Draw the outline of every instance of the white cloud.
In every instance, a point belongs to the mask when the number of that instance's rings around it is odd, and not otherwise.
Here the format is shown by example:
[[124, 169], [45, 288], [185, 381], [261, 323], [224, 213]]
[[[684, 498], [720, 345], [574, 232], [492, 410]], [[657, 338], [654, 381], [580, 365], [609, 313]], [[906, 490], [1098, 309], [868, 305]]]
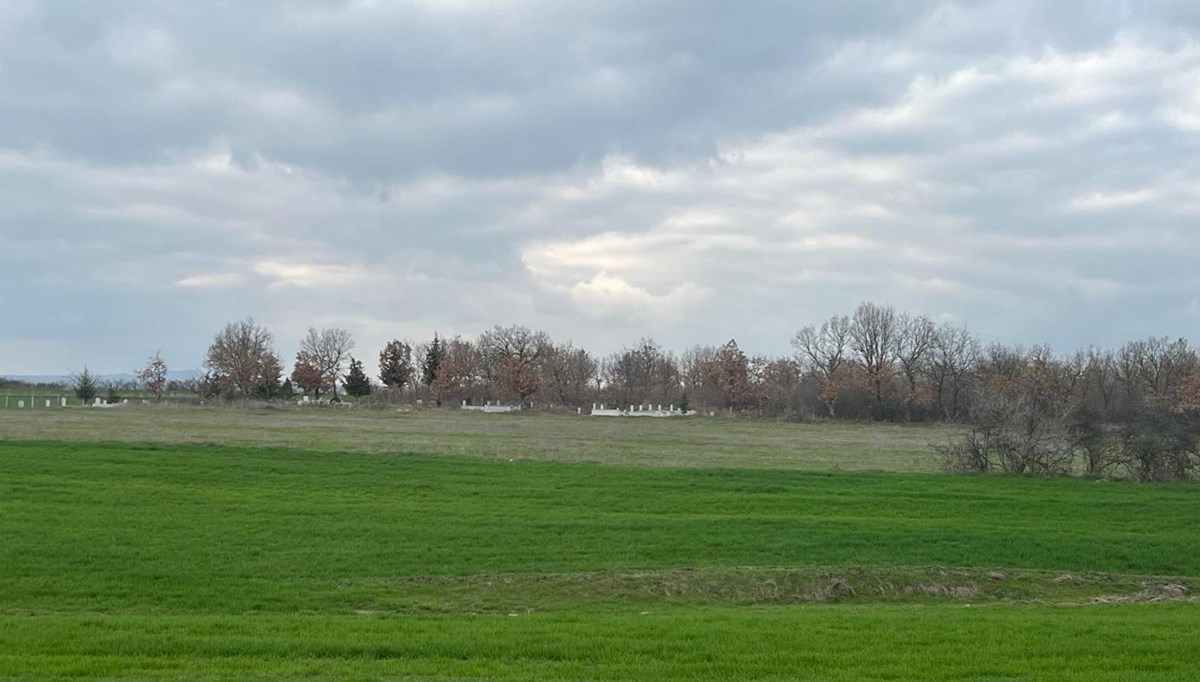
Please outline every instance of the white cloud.
[[205, 273], [188, 276], [176, 281], [175, 285], [179, 287], [199, 289], [224, 289], [233, 287], [244, 283], [245, 278], [242, 274], [234, 272], [218, 272], [216, 273]]
[[[648, 333], [674, 346], [737, 336], [749, 350], [781, 351], [795, 327], [872, 298], [970, 323], [978, 331], [1019, 341], [1096, 342], [1149, 333], [1197, 334], [1194, 319], [1169, 315], [1194, 300], [1200, 167], [1193, 138], [1200, 121], [1200, 48], [1177, 3], [991, 1], [880, 3], [854, 21], [820, 3], [785, 3], [751, 24], [742, 8], [634, 3], [352, 3], [335, 8], [288, 2], [247, 4], [236, 17], [185, 4], [130, 11], [114, 5], [81, 18], [72, 40], [49, 13], [0, 0], [0, 245], [0, 266], [19, 275], [20, 291], [0, 295], [5, 315], [40, 338], [74, 338], [141, 360], [103, 320], [120, 315], [160, 320], [182, 355], [196, 356], [209, 327], [253, 313], [289, 338], [316, 321], [346, 324], [368, 344], [430, 332], [474, 334], [491, 324], [517, 322], [582, 339], [603, 352]], [[7, 370], [37, 362], [25, 345]]]
[[638, 316], [665, 316], [674, 320], [692, 311], [713, 290], [688, 281], [682, 282], [660, 294], [653, 293], [644, 288], [636, 286], [619, 277], [601, 271], [589, 280], [576, 282], [564, 288], [569, 297], [582, 315], [600, 318]]
[[1071, 209], [1083, 211], [1099, 211], [1126, 208], [1143, 204], [1155, 199], [1156, 195], [1153, 190], [1144, 189], [1119, 192], [1097, 192], [1073, 198], [1069, 205]]
[[254, 263], [253, 271], [269, 280], [272, 287], [294, 287], [305, 288], [328, 287], [341, 287], [363, 281], [367, 274], [360, 269], [352, 266], [304, 263], [292, 263], [269, 260]]

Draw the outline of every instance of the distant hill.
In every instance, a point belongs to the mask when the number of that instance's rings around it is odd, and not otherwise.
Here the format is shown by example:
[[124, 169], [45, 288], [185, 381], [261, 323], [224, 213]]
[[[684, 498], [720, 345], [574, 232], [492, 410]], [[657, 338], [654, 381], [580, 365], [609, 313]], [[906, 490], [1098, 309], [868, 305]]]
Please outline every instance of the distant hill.
[[[17, 381], [33, 384], [65, 384], [71, 382], [71, 377], [67, 375], [24, 375], [0, 374], [0, 381], [4, 380]], [[202, 372], [198, 370], [170, 370], [167, 374], [168, 381], [184, 381], [202, 376]], [[123, 382], [136, 381], [136, 377], [131, 373], [98, 375], [97, 379], [101, 382]]]

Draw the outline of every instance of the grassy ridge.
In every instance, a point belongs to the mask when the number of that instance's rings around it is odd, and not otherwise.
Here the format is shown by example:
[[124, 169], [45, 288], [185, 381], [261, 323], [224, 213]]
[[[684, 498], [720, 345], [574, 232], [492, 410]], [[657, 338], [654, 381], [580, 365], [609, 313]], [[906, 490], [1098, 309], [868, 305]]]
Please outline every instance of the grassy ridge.
[[1133, 680], [1195, 680], [1200, 639], [1195, 604], [1086, 608], [1026, 607], [971, 608], [817, 607], [802, 609], [710, 609], [645, 613], [508, 616], [361, 617], [341, 616], [146, 617], [50, 616], [0, 619], [0, 679], [66, 679], [70, 678], [214, 680], [365, 679], [396, 677], [418, 680], [491, 679], [548, 680], [792, 680]]
[[979, 566], [1070, 571], [1199, 576], [1200, 488], [1188, 485], [1140, 486], [1119, 483], [854, 473], [825, 474], [744, 470], [678, 470], [180, 446], [130, 446], [59, 443], [6, 443], [0, 451], [0, 609], [11, 614], [74, 611], [196, 613], [289, 612], [349, 612], [376, 601], [395, 603], [391, 578], [748, 566]]

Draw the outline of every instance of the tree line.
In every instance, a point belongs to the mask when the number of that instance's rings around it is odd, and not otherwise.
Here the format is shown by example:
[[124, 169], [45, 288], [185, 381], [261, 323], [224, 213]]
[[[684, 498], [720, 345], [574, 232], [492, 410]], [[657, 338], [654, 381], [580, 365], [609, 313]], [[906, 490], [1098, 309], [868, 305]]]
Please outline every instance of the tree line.
[[1122, 466], [1144, 479], [1176, 478], [1194, 470], [1195, 454], [1176, 457], [1175, 464], [1135, 464], [1137, 449], [1151, 449], [1150, 437], [1170, 433], [1177, 453], [1193, 451], [1200, 411], [1200, 360], [1187, 340], [1153, 336], [1112, 349], [1089, 348], [1061, 354], [1044, 345], [1026, 347], [984, 342], [965, 327], [866, 301], [848, 313], [800, 328], [791, 339], [792, 354], [781, 357], [746, 354], [733, 339], [717, 345], [698, 345], [676, 354], [647, 337], [605, 357], [523, 326], [494, 327], [473, 338], [436, 336], [425, 341], [394, 339], [378, 351], [379, 376], [367, 377], [348, 330], [311, 328], [301, 340], [290, 374], [285, 374], [271, 331], [251, 318], [228, 324], [215, 335], [204, 360], [205, 375], [185, 384], [165, 381], [166, 365], [157, 354], [138, 374], [152, 394], [184, 389], [207, 399], [275, 399], [306, 395], [318, 400], [339, 400], [345, 395], [380, 404], [421, 400], [436, 405], [495, 401], [547, 408], [590, 406], [672, 405], [685, 410], [803, 420], [820, 418], [909, 422], [949, 421], [971, 425], [971, 438], [942, 449], [949, 469], [1054, 474], [1081, 470], [1098, 476]]
[[1187, 340], [1152, 337], [1112, 349], [1089, 348], [1062, 355], [1043, 345], [1025, 347], [983, 342], [964, 326], [935, 321], [867, 301], [851, 312], [799, 329], [791, 340], [792, 354], [782, 357], [746, 354], [734, 339], [718, 345], [698, 345], [676, 354], [647, 337], [602, 358], [570, 342], [556, 342], [545, 332], [519, 326], [495, 327], [474, 338], [436, 336], [425, 342], [394, 339], [378, 351], [379, 376], [369, 378], [354, 353], [357, 344], [348, 330], [309, 328], [287, 375], [271, 331], [251, 318], [228, 324], [215, 335], [204, 357], [204, 375], [191, 382], [166, 382], [166, 363], [158, 353], [135, 374], [150, 393], [190, 391], [207, 398], [252, 398], [370, 396], [403, 401], [421, 399], [450, 404], [496, 401], [533, 406], [562, 406], [671, 404], [695, 410], [803, 419], [820, 418], [890, 421], [962, 421], [1002, 395], [1025, 395], [1046, 407], [1088, 410], [1106, 421], [1119, 421], [1150, 406], [1180, 411], [1200, 410], [1200, 361]]

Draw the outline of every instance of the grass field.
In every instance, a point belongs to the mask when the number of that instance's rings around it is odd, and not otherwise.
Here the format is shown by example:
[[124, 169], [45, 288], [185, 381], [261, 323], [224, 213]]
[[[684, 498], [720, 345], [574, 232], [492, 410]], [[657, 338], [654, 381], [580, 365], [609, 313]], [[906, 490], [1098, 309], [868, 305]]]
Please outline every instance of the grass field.
[[[52, 422], [28, 413], [0, 424], [0, 679], [510, 679], [516, 680], [765, 679], [1179, 680], [1200, 678], [1200, 605], [1192, 597], [1200, 586], [1200, 487], [869, 471], [808, 471], [864, 442], [912, 434], [930, 431], [700, 420], [684, 423], [559, 419], [562, 443], [551, 443], [552, 417], [430, 416], [300, 412], [238, 415], [231, 410], [74, 410]], [[628, 454], [606, 458], [585, 449], [595, 429], [622, 429]], [[25, 440], [61, 424], [66, 438], [83, 439], [86, 423], [107, 440], [146, 440], [159, 419], [158, 443]], [[384, 447], [385, 436], [410, 433], [442, 447]], [[263, 448], [253, 433], [271, 426], [289, 434], [284, 447]], [[232, 424], [226, 446], [168, 442], [208, 439], [223, 418]], [[373, 425], [366, 443], [329, 447], [356, 427]], [[858, 454], [859, 468], [886, 468], [893, 455]], [[503, 457], [534, 442], [546, 446], [524, 459]], [[788, 433], [794, 440], [785, 457], [770, 451]], [[749, 440], [749, 454], [729, 455], [738, 437]], [[463, 455], [400, 454], [411, 449]], [[764, 468], [777, 457], [792, 469]]]
[[1157, 604], [1096, 608], [1026, 607], [944, 608], [855, 607], [670, 609], [649, 613], [536, 614], [527, 616], [328, 616], [156, 617], [58, 616], [0, 620], [0, 678], [22, 679], [265, 680], [399, 679], [410, 680], [1004, 680], [1175, 681], [1197, 679], [1196, 605]]
[[140, 406], [105, 409], [78, 408], [0, 412], [0, 437], [12, 440], [64, 440], [215, 444], [376, 453], [416, 453], [500, 459], [541, 460], [675, 467], [719, 467], [830, 470], [936, 471], [938, 465], [929, 444], [948, 440], [951, 429], [926, 425], [871, 425], [837, 422], [801, 424], [735, 418], [612, 418], [534, 413], [488, 415], [447, 409], [403, 412], [343, 408], [309, 409], [291, 408], [262, 410]]

